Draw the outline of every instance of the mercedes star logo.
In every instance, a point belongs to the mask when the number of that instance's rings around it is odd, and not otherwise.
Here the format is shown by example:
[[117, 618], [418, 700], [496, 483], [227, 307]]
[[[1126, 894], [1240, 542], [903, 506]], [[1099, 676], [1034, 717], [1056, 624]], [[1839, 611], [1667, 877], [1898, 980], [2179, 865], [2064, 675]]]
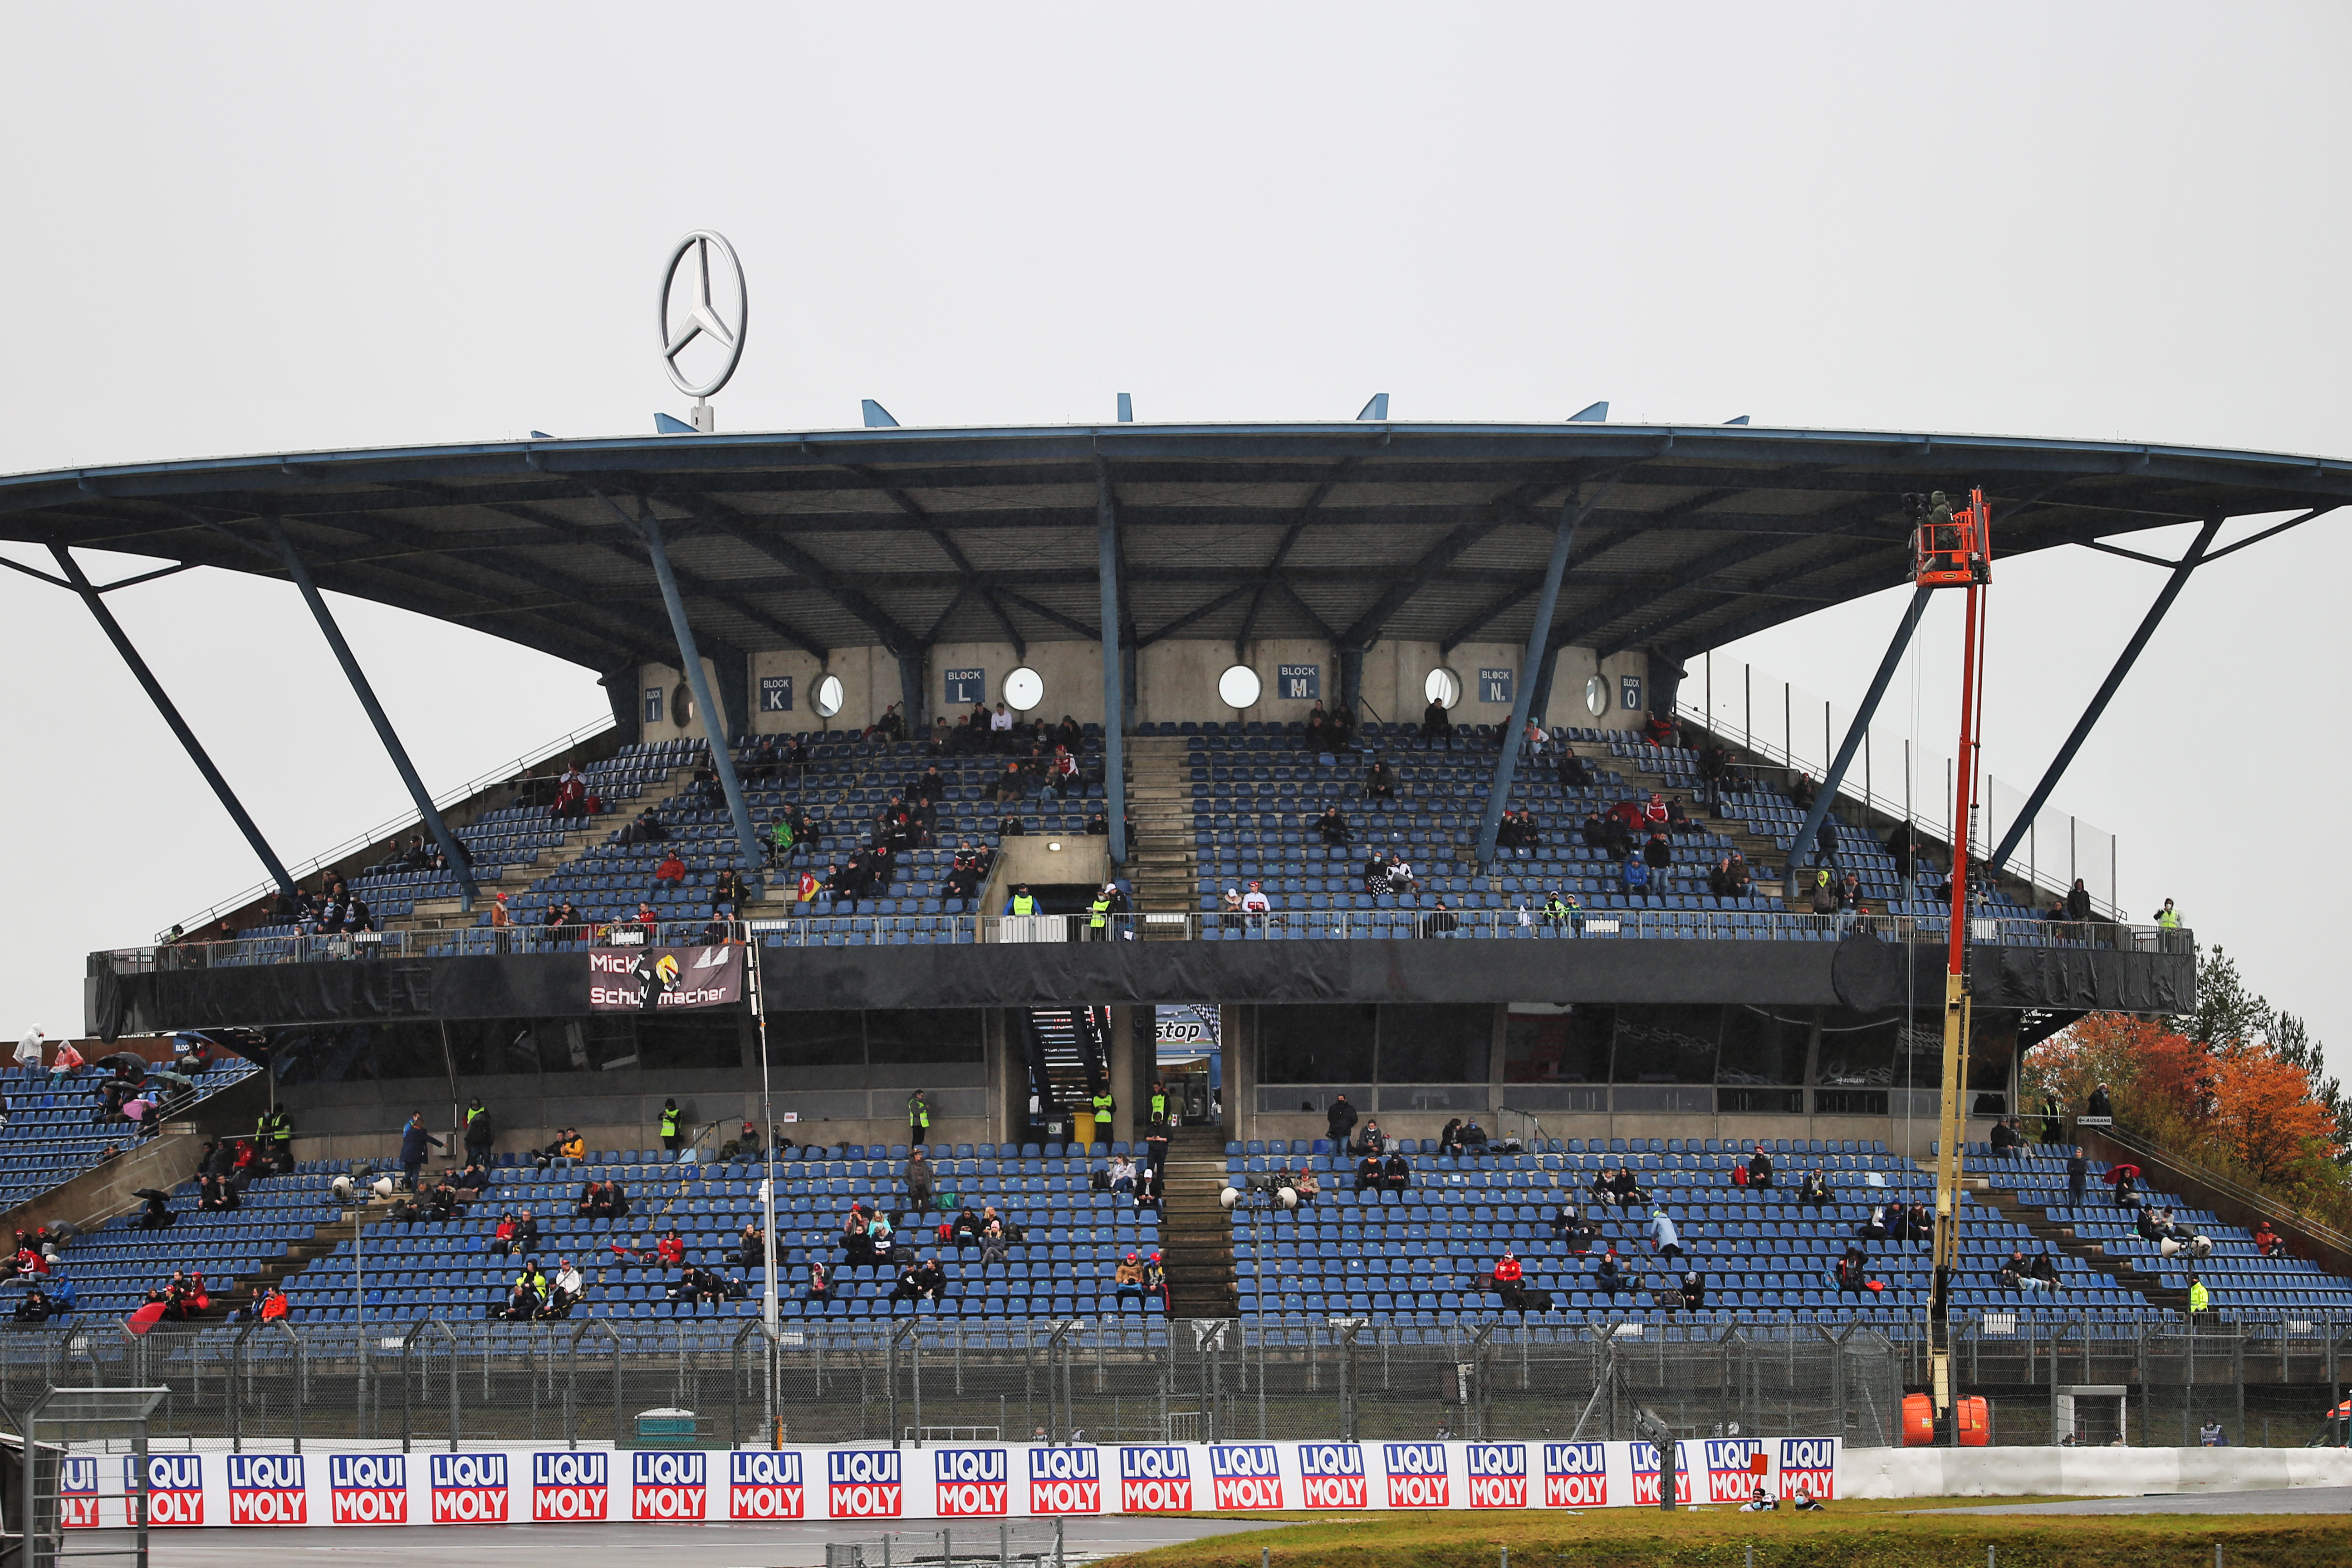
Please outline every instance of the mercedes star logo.
[[[748, 322], [748, 288], [741, 264], [728, 239], [713, 231], [697, 230], [679, 239], [664, 270], [660, 292], [657, 324], [663, 342], [663, 362], [671, 380], [681, 392], [698, 399], [708, 398], [727, 384], [740, 362]], [[726, 355], [710, 379], [698, 383], [689, 382], [680, 371], [678, 356], [698, 339], [707, 335]], [[710, 258], [715, 247], [735, 276], [734, 298], [740, 301], [738, 319], [730, 331], [712, 300]], [[679, 279], [680, 267], [691, 250], [694, 264], [687, 270], [684, 315], [673, 328], [673, 296]]]

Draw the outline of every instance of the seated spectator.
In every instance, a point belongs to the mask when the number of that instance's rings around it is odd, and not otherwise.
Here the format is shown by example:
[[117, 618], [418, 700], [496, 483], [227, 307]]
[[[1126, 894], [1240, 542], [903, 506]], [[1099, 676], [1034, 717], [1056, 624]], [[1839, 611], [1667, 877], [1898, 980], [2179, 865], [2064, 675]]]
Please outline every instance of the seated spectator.
[[1706, 1284], [1703, 1277], [1694, 1268], [1685, 1272], [1681, 1280], [1680, 1293], [1684, 1309], [1695, 1310], [1704, 1308], [1706, 1298]]
[[2273, 1229], [2267, 1219], [2259, 1220], [2251, 1237], [2260, 1257], [2267, 1258], [2275, 1256], [2283, 1247], [2283, 1240]]
[[145, 1197], [145, 1206], [138, 1222], [139, 1228], [156, 1229], [168, 1227], [175, 1222], [177, 1215], [170, 1209], [168, 1194], [159, 1190], [146, 1189], [136, 1194]]
[[1524, 1286], [1523, 1268], [1514, 1253], [1507, 1248], [1493, 1267], [1485, 1287], [1501, 1298], [1505, 1307], [1517, 1306]]
[[1990, 1136], [1991, 1150], [1995, 1156], [2011, 1156], [2023, 1144], [2023, 1140], [2012, 1121], [2003, 1120], [1996, 1122]]
[[2107, 1177], [2113, 1185], [2113, 1202], [2118, 1207], [2132, 1206], [2138, 1202], [2137, 1195], [2137, 1183], [2141, 1173], [2139, 1166], [2127, 1162], [2119, 1162], [2111, 1168]]
[[895, 1227], [889, 1216], [877, 1209], [868, 1221], [866, 1230], [872, 1260], [878, 1263], [889, 1261], [895, 1255]]
[[1651, 879], [1649, 867], [1641, 859], [1629, 854], [1623, 861], [1619, 869], [1621, 891], [1629, 896], [1645, 894], [1650, 887]]
[[1377, 1153], [1366, 1152], [1359, 1161], [1356, 1169], [1358, 1191], [1379, 1191], [1384, 1186], [1385, 1179], [1381, 1160]]
[[1875, 1205], [1871, 1208], [1869, 1215], [1859, 1226], [1857, 1234], [1866, 1239], [1888, 1239], [1887, 1209], [1885, 1205]]
[[1262, 929], [1266, 925], [1272, 903], [1257, 880], [1251, 880], [1241, 900], [1241, 909], [1251, 926]]
[[2021, 1249], [2013, 1249], [2009, 1258], [2004, 1260], [1999, 1271], [1998, 1281], [2001, 1288], [2012, 1290], [2040, 1290], [2045, 1288], [2042, 1281], [2033, 1278], [2029, 1261], [2025, 1258]]
[[580, 1272], [568, 1258], [560, 1258], [556, 1273], [550, 1280], [544, 1316], [551, 1318], [568, 1317], [572, 1308], [584, 1299], [585, 1283]]
[[1703, 831], [1701, 826], [1690, 816], [1684, 797], [1676, 796], [1668, 802], [1668, 831], [1681, 835], [1696, 834]]
[[1822, 1172], [1817, 1170], [1807, 1172], [1802, 1179], [1797, 1199], [1800, 1205], [1821, 1207], [1829, 1205], [1835, 1201], [1833, 1193], [1830, 1187]]
[[478, 1162], [470, 1162], [455, 1176], [453, 1184], [461, 1196], [477, 1198], [490, 1185], [490, 1176], [486, 1167]]
[[1446, 1122], [1442, 1130], [1438, 1139], [1440, 1153], [1457, 1156], [1462, 1152], [1461, 1131], [1463, 1126], [1462, 1118], [1452, 1118]]
[[1395, 773], [1385, 760], [1376, 758], [1367, 774], [1365, 787], [1365, 796], [1367, 800], [1393, 803], [1397, 797], [1398, 781]]
[[46, 1322], [50, 1315], [48, 1297], [37, 1287], [34, 1287], [17, 1304], [13, 1314], [14, 1321], [20, 1323], [37, 1324]]
[[1596, 782], [1583, 761], [1570, 747], [1562, 745], [1557, 770], [1559, 784], [1566, 788], [1578, 788], [1590, 787]]
[[1749, 1161], [1750, 1185], [1760, 1188], [1770, 1188], [1774, 1184], [1774, 1169], [1770, 1155], [1759, 1141], [1755, 1146]]
[[2054, 1258], [2045, 1246], [2038, 1256], [2031, 1261], [2030, 1269], [2031, 1276], [2042, 1288], [2054, 1291], [2061, 1288], [2060, 1275]]
[[1144, 1293], [1145, 1277], [1138, 1254], [1130, 1250], [1115, 1268], [1113, 1279], [1116, 1294], [1122, 1299], [1130, 1298], [1140, 1300]]
[[1401, 1151], [1390, 1154], [1384, 1165], [1385, 1184], [1390, 1190], [1402, 1192], [1411, 1188], [1412, 1177], [1411, 1163]]
[[1420, 732], [1423, 739], [1446, 739], [1450, 748], [1453, 727], [1445, 705], [1433, 698], [1425, 709]]
[[519, 1226], [513, 1210], [508, 1210], [502, 1214], [486, 1249], [492, 1256], [506, 1256], [516, 1250], [513, 1244]]
[[1108, 1191], [1131, 1194], [1134, 1190], [1136, 1173], [1133, 1161], [1125, 1155], [1113, 1155], [1108, 1162], [1101, 1174], [1103, 1189]]
[[1328, 805], [1316, 823], [1316, 827], [1324, 844], [1328, 846], [1342, 845], [1353, 841], [1353, 831], [1337, 805]]
[[828, 1267], [822, 1259], [812, 1255], [807, 1263], [807, 1280], [803, 1293], [809, 1300], [823, 1300], [830, 1298], [832, 1287]]
[[901, 1266], [894, 1288], [887, 1299], [893, 1302], [900, 1300], [919, 1300], [925, 1298], [919, 1268], [911, 1257]]
[[264, 1322], [282, 1321], [289, 1315], [290, 1303], [281, 1283], [273, 1283], [263, 1300], [259, 1315]]
[[1292, 1186], [1301, 1205], [1311, 1203], [1320, 1193], [1319, 1178], [1310, 1165], [1301, 1165], [1293, 1177]]
[[1817, 788], [1810, 774], [1800, 771], [1788, 786], [1787, 795], [1792, 805], [1800, 811], [1810, 811], [1817, 796]]
[[655, 870], [654, 879], [657, 884], [682, 885], [687, 874], [687, 868], [674, 849], [665, 857]]
[[1612, 1298], [1632, 1288], [1632, 1283], [1614, 1245], [1610, 1243], [1598, 1265], [1595, 1277], [1595, 1287]]
[[1868, 1271], [1866, 1255], [1859, 1246], [1850, 1244], [1835, 1267], [1832, 1273], [1839, 1292], [1859, 1295], [1884, 1290], [1883, 1284], [1871, 1279]]

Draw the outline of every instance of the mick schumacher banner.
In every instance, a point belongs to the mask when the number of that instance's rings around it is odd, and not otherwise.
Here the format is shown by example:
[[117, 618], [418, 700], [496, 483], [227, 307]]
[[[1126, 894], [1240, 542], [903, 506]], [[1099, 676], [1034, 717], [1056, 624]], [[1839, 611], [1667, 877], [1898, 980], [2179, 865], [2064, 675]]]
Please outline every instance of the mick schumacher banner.
[[744, 949], [735, 944], [690, 948], [596, 948], [589, 950], [589, 1005], [593, 1011], [653, 1012], [730, 1005], [743, 1001]]
[[[1657, 1450], [1646, 1442], [1293, 1442], [1225, 1444], [866, 1446], [745, 1450], [563, 1448], [494, 1446], [432, 1454], [310, 1448], [299, 1455], [205, 1451], [149, 1456], [149, 1520], [155, 1526], [429, 1525], [994, 1519], [1084, 1515], [1404, 1510], [1531, 1510], [1655, 1506], [1662, 1477]], [[1677, 1446], [1678, 1497], [1690, 1502], [1741, 1503], [1760, 1485], [1774, 1499], [1837, 1496], [1837, 1438], [1687, 1439]], [[123, 1455], [72, 1455], [60, 1463], [61, 1521], [68, 1529], [122, 1527], [133, 1460]]]

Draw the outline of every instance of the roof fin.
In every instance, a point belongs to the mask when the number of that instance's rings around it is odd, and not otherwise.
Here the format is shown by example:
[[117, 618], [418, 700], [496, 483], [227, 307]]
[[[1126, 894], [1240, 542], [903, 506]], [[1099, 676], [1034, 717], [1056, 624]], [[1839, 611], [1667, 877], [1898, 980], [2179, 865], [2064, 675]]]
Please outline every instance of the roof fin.
[[657, 411], [654, 416], [656, 434], [666, 435], [677, 434], [696, 434], [699, 433], [694, 426], [689, 423], [680, 421], [670, 416]]
[[1608, 422], [1610, 405], [1608, 401], [1602, 399], [1569, 416], [1567, 422]]
[[861, 404], [864, 426], [868, 428], [898, 427], [898, 423], [883, 406], [873, 399], [861, 399]]
[[1389, 416], [1389, 393], [1375, 394], [1356, 417], [1360, 421], [1386, 421]]
[[1744, 414], [1724, 422], [1728, 426], [1746, 426], [1749, 424], [1749, 416]]
[[1133, 416], [1131, 397], [1129, 394], [1122, 392], [1117, 395], [1117, 420], [1123, 423], [1133, 422]]

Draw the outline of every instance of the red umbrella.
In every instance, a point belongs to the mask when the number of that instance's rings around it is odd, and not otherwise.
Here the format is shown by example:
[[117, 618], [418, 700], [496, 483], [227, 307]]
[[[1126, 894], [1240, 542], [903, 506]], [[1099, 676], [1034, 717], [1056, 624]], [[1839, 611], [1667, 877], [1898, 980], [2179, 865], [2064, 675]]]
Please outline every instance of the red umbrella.
[[124, 1332], [133, 1337], [143, 1336], [164, 1314], [167, 1305], [163, 1302], [148, 1302], [132, 1312], [124, 1322]]

